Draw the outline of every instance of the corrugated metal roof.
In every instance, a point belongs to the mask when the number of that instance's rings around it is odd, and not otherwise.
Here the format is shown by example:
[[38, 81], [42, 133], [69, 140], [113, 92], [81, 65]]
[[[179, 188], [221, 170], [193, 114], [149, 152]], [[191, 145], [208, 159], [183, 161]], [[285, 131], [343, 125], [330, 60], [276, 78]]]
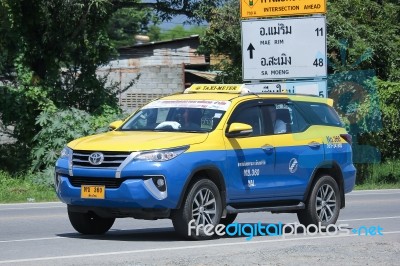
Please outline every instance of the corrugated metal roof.
[[217, 72], [199, 71], [195, 70], [185, 69], [186, 74], [187, 73], [191, 73], [192, 74], [208, 80], [214, 82], [217, 75]]
[[140, 43], [130, 46], [125, 47], [121, 47], [117, 50], [122, 50], [136, 48], [140, 47], [156, 45], [170, 43], [185, 41], [195, 39], [199, 39], [199, 35], [192, 35], [188, 37], [179, 38], [170, 40], [158, 41], [154, 41], [146, 43]]

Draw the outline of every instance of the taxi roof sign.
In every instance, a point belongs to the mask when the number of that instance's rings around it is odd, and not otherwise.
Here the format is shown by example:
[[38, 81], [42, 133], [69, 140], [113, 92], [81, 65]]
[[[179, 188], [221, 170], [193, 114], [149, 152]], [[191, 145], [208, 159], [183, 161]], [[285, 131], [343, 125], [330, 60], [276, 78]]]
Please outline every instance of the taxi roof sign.
[[[297, 94], [315, 96], [319, 96], [318, 90], [311, 86], [298, 86], [297, 90], [293, 90], [293, 91], [285, 89], [273, 90], [274, 91], [266, 90], [259, 86], [253, 86], [250, 84], [194, 84], [183, 92], [186, 94], [189, 93], [219, 93], [242, 94], [242, 95], [249, 94], [291, 94], [295, 95]], [[250, 86], [250, 90], [247, 86]]]
[[239, 94], [246, 93], [249, 91], [244, 88], [244, 84], [195, 84], [185, 90], [184, 93], [194, 93], [198, 92], [213, 93], [228, 93]]

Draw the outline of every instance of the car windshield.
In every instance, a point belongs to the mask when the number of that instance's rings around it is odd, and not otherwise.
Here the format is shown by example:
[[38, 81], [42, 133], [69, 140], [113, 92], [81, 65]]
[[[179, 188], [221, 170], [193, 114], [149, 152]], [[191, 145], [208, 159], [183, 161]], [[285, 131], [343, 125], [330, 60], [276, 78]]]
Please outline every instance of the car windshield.
[[145, 106], [129, 119], [120, 129], [123, 131], [158, 131], [199, 132], [209, 132], [215, 129], [230, 104], [230, 101], [198, 100], [157, 100]]

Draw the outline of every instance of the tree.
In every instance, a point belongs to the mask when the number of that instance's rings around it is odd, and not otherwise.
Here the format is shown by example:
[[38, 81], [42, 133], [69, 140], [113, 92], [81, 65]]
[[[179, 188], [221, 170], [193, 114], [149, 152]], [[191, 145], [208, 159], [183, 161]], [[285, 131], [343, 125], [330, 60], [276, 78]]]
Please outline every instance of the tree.
[[228, 0], [153, 0], [155, 1], [141, 3], [137, 0], [112, 0], [111, 2], [115, 9], [126, 7], [148, 7], [153, 9], [157, 14], [162, 21], [173, 19], [172, 18], [177, 15], [185, 15], [190, 22], [199, 23], [206, 21], [210, 21], [213, 15], [211, 11], [216, 7], [223, 5]]
[[328, 2], [327, 25], [328, 29], [328, 56], [331, 61], [329, 72], [369, 69], [375, 69], [378, 77], [383, 80], [400, 81], [400, 4], [398, 1], [348, 0], [337, 0]]
[[215, 68], [222, 70], [221, 74], [217, 76], [217, 82], [224, 83], [242, 83], [242, 74], [241, 31], [239, 7], [239, 0], [229, 0], [224, 6], [218, 7], [212, 10], [211, 20], [204, 36], [200, 39], [201, 45], [198, 52], [205, 54], [211, 54], [215, 56], [219, 56], [222, 60]]
[[115, 47], [120, 47], [129, 46], [135, 44], [135, 34], [146, 34], [149, 30], [149, 25], [151, 22], [153, 27], [159, 23], [158, 19], [154, 15], [151, 9], [147, 8], [143, 9], [129, 8], [121, 8], [113, 13], [112, 17], [110, 19], [107, 31], [108, 35]]
[[8, 27], [2, 29], [2, 35], [0, 39], [12, 37], [13, 43], [5, 41], [3, 53], [13, 52], [7, 60], [7, 65], [13, 65], [3, 88], [2, 101], [5, 103], [0, 106], [1, 118], [6, 125], [15, 125], [14, 135], [22, 143], [29, 145], [33, 136], [41, 129], [35, 123], [35, 118], [45, 108], [53, 107], [63, 108], [74, 106], [90, 112], [99, 112], [104, 104], [116, 107], [115, 93], [110, 89], [105, 89], [104, 82], [96, 76], [96, 70], [99, 65], [107, 63], [113, 50], [105, 30], [110, 16], [111, 7], [108, 2], [99, 0], [83, 1], [74, 1], [52, 0], [48, 1], [34, 0], [22, 0], [18, 1], [4, 0], [1, 3], [2, 19]]
[[187, 37], [191, 35], [203, 35], [205, 31], [206, 28], [203, 26], [197, 26], [186, 29], [184, 26], [180, 25], [176, 25], [176, 26], [170, 29], [165, 31], [165, 32], [160, 34], [159, 40], [170, 40], [180, 38]]
[[6, 82], [9, 78], [9, 74], [11, 71], [13, 65], [13, 61], [16, 56], [16, 47], [15, 43], [18, 41], [18, 37], [16, 33], [11, 30], [11, 22], [8, 17], [8, 6], [5, 0], [0, 0], [0, 84]]
[[[43, 127], [34, 121], [43, 112], [55, 113], [59, 110], [74, 108], [85, 111], [91, 115], [96, 115], [110, 108], [117, 109], [117, 104], [115, 84], [108, 84], [106, 77], [98, 77], [96, 71], [99, 66], [107, 64], [111, 57], [116, 53], [114, 45], [119, 38], [124, 39], [132, 29], [132, 34], [143, 29], [150, 20], [148, 8], [152, 8], [163, 19], [169, 19], [176, 14], [186, 14], [191, 21], [202, 20], [207, 17], [207, 11], [223, 1], [199, 0], [192, 1], [184, 0], [158, 0], [146, 3], [136, 0], [0, 0], [0, 118], [5, 126], [14, 125], [13, 136], [18, 139], [19, 150], [25, 153], [32, 149], [32, 139]], [[123, 29], [113, 36], [115, 43], [110, 38], [110, 22], [111, 20], [111, 33], [117, 24]], [[155, 28], [150, 28], [153, 35], [159, 34]]]

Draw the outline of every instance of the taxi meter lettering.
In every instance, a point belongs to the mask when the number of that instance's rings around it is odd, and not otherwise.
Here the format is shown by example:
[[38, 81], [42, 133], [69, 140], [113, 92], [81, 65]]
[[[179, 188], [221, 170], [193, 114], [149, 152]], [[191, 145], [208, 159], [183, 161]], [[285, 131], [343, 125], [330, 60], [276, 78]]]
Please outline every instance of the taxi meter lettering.
[[236, 91], [241, 87], [239, 87], [236, 85], [201, 85], [199, 86], [193, 86], [192, 90], [197, 91], [225, 91], [227, 92], [232, 91]]

